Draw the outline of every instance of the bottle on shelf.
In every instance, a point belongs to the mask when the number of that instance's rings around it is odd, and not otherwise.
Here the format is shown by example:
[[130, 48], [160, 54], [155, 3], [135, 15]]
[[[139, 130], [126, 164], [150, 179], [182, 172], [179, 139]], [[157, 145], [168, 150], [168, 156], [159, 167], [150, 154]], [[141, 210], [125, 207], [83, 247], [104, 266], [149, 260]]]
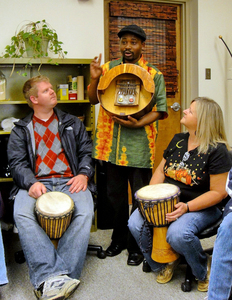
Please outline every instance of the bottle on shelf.
[[2, 72], [1, 70], [0, 73], [0, 100], [6, 100], [6, 78], [5, 76]]

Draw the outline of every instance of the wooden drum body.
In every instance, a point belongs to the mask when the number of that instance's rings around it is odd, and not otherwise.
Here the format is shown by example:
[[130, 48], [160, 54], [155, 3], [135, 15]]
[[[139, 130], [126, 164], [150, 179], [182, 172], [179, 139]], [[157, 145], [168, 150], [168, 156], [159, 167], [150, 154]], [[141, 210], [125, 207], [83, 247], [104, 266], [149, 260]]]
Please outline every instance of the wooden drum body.
[[141, 67], [137, 65], [133, 64], [121, 64], [109, 70], [100, 80], [97, 91], [99, 101], [103, 107], [109, 115], [114, 115], [121, 118], [126, 118], [130, 115], [138, 119], [148, 112], [152, 110], [152, 105], [151, 101], [154, 93], [155, 93], [155, 85], [151, 75], [147, 71]]
[[51, 239], [59, 239], [67, 229], [71, 221], [72, 216], [74, 209], [74, 203], [72, 199], [67, 195], [61, 192], [49, 192], [42, 195], [37, 199], [35, 209], [38, 221], [41, 226], [50, 238]]
[[138, 202], [139, 209], [143, 217], [147, 220], [148, 224], [153, 226], [153, 237], [152, 252], [151, 256], [154, 261], [162, 263], [166, 263], [174, 261], [179, 257], [179, 254], [174, 251], [171, 247], [166, 241], [166, 236], [169, 223], [166, 220], [166, 214], [171, 212], [175, 210], [175, 206], [179, 201], [180, 190], [177, 186], [170, 184], [164, 183], [159, 184], [146, 186], [137, 191], [135, 197]]

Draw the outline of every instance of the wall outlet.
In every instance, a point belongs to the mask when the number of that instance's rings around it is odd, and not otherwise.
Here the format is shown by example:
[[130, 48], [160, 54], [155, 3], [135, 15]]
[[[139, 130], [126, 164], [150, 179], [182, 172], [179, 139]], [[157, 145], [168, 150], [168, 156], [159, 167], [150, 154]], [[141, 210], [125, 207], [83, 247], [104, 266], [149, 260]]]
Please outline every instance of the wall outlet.
[[205, 79], [210, 80], [211, 78], [211, 69], [210, 68], [206, 68], [205, 71]]
[[232, 80], [232, 68], [229, 68], [227, 72], [227, 80]]

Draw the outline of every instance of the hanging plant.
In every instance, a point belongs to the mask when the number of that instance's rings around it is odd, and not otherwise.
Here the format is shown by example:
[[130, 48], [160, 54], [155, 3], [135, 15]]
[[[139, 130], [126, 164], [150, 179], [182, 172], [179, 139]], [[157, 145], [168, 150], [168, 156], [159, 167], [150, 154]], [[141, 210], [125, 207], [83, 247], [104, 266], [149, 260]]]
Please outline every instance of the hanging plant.
[[[4, 55], [1, 57], [6, 58], [16, 58], [27, 57], [36, 59], [37, 58], [42, 59], [40, 58], [48, 57], [48, 50], [52, 53], [59, 56], [57, 58], [64, 58], [68, 51], [63, 51], [62, 45], [64, 43], [58, 40], [58, 36], [56, 32], [45, 20], [41, 21], [37, 21], [35, 22], [29, 21], [29, 23], [23, 25], [15, 34], [11, 39], [11, 44], [6, 46]], [[30, 59], [26, 65], [31, 65]], [[51, 58], [49, 62], [53, 60]], [[42, 62], [39, 68], [40, 69]]]

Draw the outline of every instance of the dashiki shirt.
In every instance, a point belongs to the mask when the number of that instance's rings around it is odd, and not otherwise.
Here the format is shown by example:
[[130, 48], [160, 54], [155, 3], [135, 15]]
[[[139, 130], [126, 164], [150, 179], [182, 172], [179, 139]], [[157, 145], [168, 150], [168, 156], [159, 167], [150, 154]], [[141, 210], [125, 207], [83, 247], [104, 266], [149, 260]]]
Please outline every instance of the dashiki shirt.
[[[140, 128], [136, 129], [127, 128], [116, 123], [112, 119], [100, 105], [99, 113], [93, 148], [93, 158], [122, 166], [127, 166], [141, 168], [153, 168], [155, 156], [155, 147], [158, 130], [158, 121]], [[135, 64], [145, 69], [149, 72], [153, 79], [155, 84], [155, 93], [152, 100], [152, 111], [164, 112], [163, 117], [164, 118], [168, 117], [167, 110], [165, 82], [162, 73], [155, 67], [150, 64], [141, 57], [139, 61]], [[102, 77], [112, 68], [122, 63], [122, 58], [107, 63], [102, 66], [103, 72]]]
[[210, 175], [217, 174], [221, 174], [229, 171], [231, 166], [230, 155], [224, 143], [218, 143], [216, 148], [211, 146], [210, 146], [208, 151], [205, 153], [198, 154], [198, 149], [196, 148], [190, 151], [187, 150], [188, 144], [189, 133], [181, 133], [175, 135], [165, 151], [163, 156], [166, 160], [164, 168], [165, 178], [165, 182], [179, 186], [181, 191], [180, 200], [185, 203], [210, 190]]

